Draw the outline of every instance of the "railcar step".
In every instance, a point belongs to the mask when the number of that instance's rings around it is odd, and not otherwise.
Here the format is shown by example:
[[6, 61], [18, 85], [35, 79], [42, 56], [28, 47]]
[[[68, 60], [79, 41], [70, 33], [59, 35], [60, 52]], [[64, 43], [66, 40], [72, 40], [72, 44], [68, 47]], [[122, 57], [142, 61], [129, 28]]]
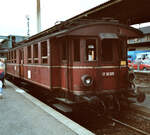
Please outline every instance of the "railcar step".
[[66, 113], [71, 112], [72, 112], [72, 109], [69, 107], [63, 104], [53, 104], [53, 108], [54, 107], [61, 111]]
[[74, 104], [76, 103], [72, 101], [64, 98], [56, 98], [56, 100], [60, 101], [66, 104], [71, 104], [69, 105]]

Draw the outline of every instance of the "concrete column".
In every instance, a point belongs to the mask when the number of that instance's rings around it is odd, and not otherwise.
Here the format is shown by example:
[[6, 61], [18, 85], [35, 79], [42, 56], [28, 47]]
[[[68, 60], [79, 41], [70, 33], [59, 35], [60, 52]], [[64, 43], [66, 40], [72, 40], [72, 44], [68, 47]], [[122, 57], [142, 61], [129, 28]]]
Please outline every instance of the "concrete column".
[[40, 4], [40, 0], [37, 0], [37, 32], [39, 33], [41, 30], [41, 15]]

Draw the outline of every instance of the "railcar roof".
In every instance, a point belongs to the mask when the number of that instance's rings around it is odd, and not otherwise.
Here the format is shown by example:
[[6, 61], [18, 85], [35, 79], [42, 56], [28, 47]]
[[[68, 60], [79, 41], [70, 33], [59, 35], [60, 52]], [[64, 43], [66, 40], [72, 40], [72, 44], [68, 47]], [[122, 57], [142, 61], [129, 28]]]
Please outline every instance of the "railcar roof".
[[64, 22], [61, 24], [59, 24], [42, 32], [33, 36], [29, 37], [28, 39], [21, 42], [15, 45], [24, 44], [30, 42], [33, 40], [36, 40], [47, 37], [52, 37], [66, 33], [71, 31], [72, 30], [79, 28], [84, 27], [88, 25], [100, 24], [104, 24], [117, 25], [128, 28], [128, 29], [132, 29], [132, 30], [136, 31], [142, 35], [142, 31], [141, 33], [140, 31], [128, 26], [123, 24], [120, 24], [118, 20], [114, 20], [113, 18], [104, 18], [100, 20], [92, 19], [79, 19], [75, 21], [71, 22], [73, 23], [68, 23], [68, 24]]
[[[29, 38], [29, 40], [32, 40], [48, 34], [51, 33], [57, 32], [61, 30], [65, 29], [65, 27], [76, 23], [77, 22], [81, 20], [79, 19], [98, 19], [98, 20], [104, 17], [112, 17], [116, 19], [125, 24], [131, 25], [134, 24], [138, 23], [147, 22], [150, 20], [149, 12], [150, 4], [150, 0], [109, 0], [109, 1], [95, 7], [87, 11], [73, 17], [50, 28], [35, 35]], [[22, 41], [25, 42], [29, 42], [27, 41]]]

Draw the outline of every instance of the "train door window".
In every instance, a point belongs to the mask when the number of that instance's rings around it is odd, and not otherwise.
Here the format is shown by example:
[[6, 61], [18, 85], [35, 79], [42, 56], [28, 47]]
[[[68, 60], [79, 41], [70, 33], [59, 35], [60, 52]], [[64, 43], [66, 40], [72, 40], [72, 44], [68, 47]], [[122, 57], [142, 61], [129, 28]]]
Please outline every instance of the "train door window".
[[96, 54], [97, 56], [96, 49], [96, 39], [90, 39], [86, 40], [86, 60], [89, 61], [95, 61], [96, 59]]
[[107, 62], [113, 61], [113, 42], [112, 41], [114, 40], [110, 39], [103, 39], [102, 42], [102, 47], [101, 45], [102, 51], [102, 56], [101, 54], [102, 58], [101, 56], [102, 61]]
[[80, 39], [75, 39], [73, 40], [74, 50], [74, 61], [80, 61]]
[[47, 49], [47, 41], [45, 41], [41, 43], [41, 54], [42, 62], [43, 64], [47, 64], [48, 62]]
[[33, 57], [34, 63], [38, 63], [38, 44], [34, 44], [36, 45], [33, 45]]
[[31, 46], [28, 46], [27, 49], [28, 59], [28, 63], [31, 63], [32, 58], [31, 57]]
[[62, 60], [64, 60], [62, 61], [67, 60], [67, 44], [65, 39], [62, 43]]

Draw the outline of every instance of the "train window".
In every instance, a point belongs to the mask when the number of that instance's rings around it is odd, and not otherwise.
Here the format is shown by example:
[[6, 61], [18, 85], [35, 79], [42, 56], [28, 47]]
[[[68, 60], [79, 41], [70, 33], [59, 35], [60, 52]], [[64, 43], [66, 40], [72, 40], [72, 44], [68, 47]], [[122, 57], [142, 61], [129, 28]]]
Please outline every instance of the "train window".
[[74, 48], [74, 61], [80, 61], [80, 39], [75, 39], [73, 40]]
[[111, 39], [105, 39], [103, 40], [102, 41], [102, 58], [101, 56], [102, 61], [107, 61], [105, 62], [109, 61], [107, 62], [112, 61], [113, 61], [113, 40]]
[[62, 60], [67, 60], [67, 46], [66, 41], [65, 39], [62, 43]]
[[34, 63], [38, 63], [38, 44], [34, 44], [36, 45], [33, 45], [33, 57]]
[[47, 64], [48, 60], [47, 51], [47, 41], [45, 41], [41, 43], [41, 52], [42, 62], [43, 64]]
[[8, 53], [7, 62], [10, 63], [10, 50]]
[[27, 49], [28, 59], [28, 63], [31, 63], [31, 59], [32, 61], [31, 56], [31, 46], [28, 46]]
[[14, 50], [13, 52], [14, 60], [13, 58], [13, 63], [16, 63], [16, 50]]
[[12, 64], [13, 62], [13, 51], [11, 51], [10, 54], [11, 60], [10, 60]]
[[90, 39], [86, 40], [86, 60], [91, 61], [97, 60], [96, 59], [96, 54], [97, 56], [96, 51], [96, 39]]

